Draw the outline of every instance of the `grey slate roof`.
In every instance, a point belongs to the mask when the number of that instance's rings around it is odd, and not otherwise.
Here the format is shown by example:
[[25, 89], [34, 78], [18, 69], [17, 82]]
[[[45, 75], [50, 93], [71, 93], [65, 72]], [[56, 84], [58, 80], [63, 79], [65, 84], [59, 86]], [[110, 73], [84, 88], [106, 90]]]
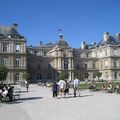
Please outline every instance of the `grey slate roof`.
[[20, 39], [25, 37], [23, 36], [22, 36], [18, 33], [17, 29], [17, 25], [15, 22], [13, 25], [9, 26], [0, 26], [0, 39], [7, 38], [13, 38]]
[[57, 43], [55, 44], [61, 47], [68, 47], [69, 45], [68, 44], [64, 39], [62, 34], [60, 34], [59, 37], [59, 39]]
[[0, 26], [0, 34], [3, 34], [4, 36], [11, 35], [18, 35], [18, 33], [16, 29], [15, 30], [14, 26]]
[[118, 35], [110, 36], [112, 35], [110, 35], [108, 40], [106, 41], [103, 40], [103, 39], [99, 42], [97, 46], [104, 45], [109, 45], [107, 44], [112, 45], [120, 45], [120, 36]]

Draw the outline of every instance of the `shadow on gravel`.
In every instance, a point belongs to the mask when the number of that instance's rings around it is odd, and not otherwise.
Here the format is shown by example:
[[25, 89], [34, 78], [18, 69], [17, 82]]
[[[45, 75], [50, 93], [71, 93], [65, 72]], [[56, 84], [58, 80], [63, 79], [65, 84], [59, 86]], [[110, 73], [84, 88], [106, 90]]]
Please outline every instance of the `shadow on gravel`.
[[5, 102], [5, 104], [19, 104], [23, 102], [18, 101], [13, 101], [11, 102]]
[[56, 99], [63, 99], [61, 98], [67, 99], [72, 98], [85, 97], [89, 97], [94, 95], [82, 95], [80, 96], [75, 96], [77, 97], [72, 96], [60, 97]]
[[36, 100], [44, 98], [42, 97], [31, 97], [27, 98], [22, 98], [14, 100], [10, 102], [1, 102], [4, 104], [19, 104], [25, 102], [23, 101]]
[[22, 98], [18, 99], [19, 101], [24, 100], [34, 100], [43, 99], [43, 97], [30, 97], [26, 98]]
[[19, 101], [24, 100], [32, 100], [43, 99], [43, 97], [30, 97], [26, 98], [22, 98], [18, 99]]

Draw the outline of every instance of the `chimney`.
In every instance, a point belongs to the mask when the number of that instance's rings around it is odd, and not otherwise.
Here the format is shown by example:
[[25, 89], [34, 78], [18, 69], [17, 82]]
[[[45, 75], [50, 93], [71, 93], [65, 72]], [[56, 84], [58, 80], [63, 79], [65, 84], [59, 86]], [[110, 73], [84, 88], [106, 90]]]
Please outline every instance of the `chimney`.
[[81, 47], [83, 50], [85, 48], [86, 42], [82, 42]]
[[119, 37], [120, 37], [120, 33], [117, 33], [116, 36]]
[[109, 39], [109, 32], [105, 32], [103, 36], [103, 40], [106, 41]]
[[40, 41], [40, 47], [42, 45], [42, 41]]
[[13, 26], [16, 30], [18, 26], [18, 24], [17, 23], [13, 23]]

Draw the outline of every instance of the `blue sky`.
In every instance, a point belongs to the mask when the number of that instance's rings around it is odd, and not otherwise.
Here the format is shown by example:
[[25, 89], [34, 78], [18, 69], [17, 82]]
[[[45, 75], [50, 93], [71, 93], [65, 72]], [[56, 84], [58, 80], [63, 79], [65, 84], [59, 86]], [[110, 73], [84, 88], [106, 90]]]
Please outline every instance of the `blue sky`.
[[75, 48], [79, 48], [82, 41], [85, 41], [89, 43], [97, 42], [101, 40], [102, 36], [105, 31], [109, 31], [111, 35], [112, 34], [115, 34], [120, 32], [120, 0], [0, 0], [0, 25], [11, 25], [14, 23], [18, 23], [18, 29], [20, 34], [24, 35], [27, 39], [28, 43], [26, 44], [31, 45], [39, 45], [40, 41], [43, 41], [43, 43], [54, 42], [52, 43], [57, 42], [58, 38], [58, 29], [62, 29], [62, 32], [61, 32], [64, 36], [65, 40], [68, 42], [71, 47]]

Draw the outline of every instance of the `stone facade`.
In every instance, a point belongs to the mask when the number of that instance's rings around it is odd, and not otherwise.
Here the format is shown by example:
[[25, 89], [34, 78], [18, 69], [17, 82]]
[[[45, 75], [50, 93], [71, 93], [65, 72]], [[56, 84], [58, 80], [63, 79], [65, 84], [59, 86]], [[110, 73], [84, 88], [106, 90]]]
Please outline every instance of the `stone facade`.
[[8, 72], [6, 80], [7, 83], [15, 83], [23, 80], [23, 75], [26, 71], [26, 39], [17, 32], [17, 24], [13, 24], [12, 26], [1, 26], [0, 29], [0, 63], [5, 65], [8, 69]]
[[17, 24], [13, 24], [12, 26], [1, 26], [0, 29], [0, 60], [1, 64], [4, 64], [8, 69], [8, 74], [6, 80], [6, 82], [11, 83], [19, 82], [24, 80], [23, 75], [23, 74], [27, 72], [30, 73], [30, 80], [31, 82], [48, 81], [53, 81], [57, 79], [58, 79], [59, 74], [63, 71], [67, 71], [69, 74], [69, 80], [74, 80], [76, 76], [76, 74], [80, 74], [79, 73], [83, 75], [83, 80], [87, 79], [92, 80], [96, 79], [94, 75], [98, 72], [102, 73], [101, 79], [110, 81], [113, 80], [120, 80], [120, 34], [119, 34], [112, 36], [107, 32], [104, 33], [103, 36], [102, 40], [97, 44], [96, 43], [92, 44], [88, 44], [85, 42], [83, 42], [80, 48], [71, 48], [67, 42], [64, 39], [63, 34], [59, 35], [59, 39], [56, 43], [52, 44], [54, 43], [43, 44], [42, 42], [37, 46], [26, 46], [26, 39], [18, 33], [17, 28]]
[[71, 48], [65, 40], [64, 41], [63, 35], [60, 35], [59, 38], [58, 42], [55, 44], [50, 43], [46, 44], [42, 44], [38, 46], [28, 46], [27, 49], [27, 61], [28, 71], [31, 75], [31, 80], [32, 82], [45, 81], [52, 81], [57, 79], [59, 74], [63, 71], [68, 71], [69, 75], [69, 80], [74, 80], [76, 76], [76, 73], [81, 73], [83, 76], [83, 80], [87, 79], [92, 80], [96, 80], [95, 73], [99, 72], [103, 73], [100, 79], [107, 80], [120, 80], [119, 74], [120, 74], [120, 52], [119, 41], [120, 43], [119, 35], [114, 36], [106, 36], [109, 34], [108, 32], [103, 35], [103, 39], [97, 44], [96, 43], [92, 44], [88, 44], [84, 42], [82, 43], [81, 48], [77, 49], [75, 48]]

